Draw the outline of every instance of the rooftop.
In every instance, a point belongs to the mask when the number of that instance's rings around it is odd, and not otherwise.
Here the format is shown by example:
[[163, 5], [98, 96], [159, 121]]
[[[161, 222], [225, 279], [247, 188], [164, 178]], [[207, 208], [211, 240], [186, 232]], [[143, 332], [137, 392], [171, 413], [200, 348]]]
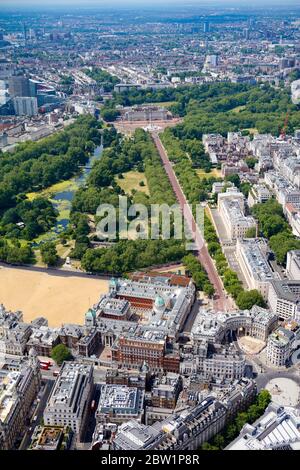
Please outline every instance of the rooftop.
[[129, 387], [122, 385], [103, 385], [101, 388], [101, 393], [97, 413], [106, 413], [111, 412], [118, 413], [122, 413], [126, 412], [131, 414], [140, 412], [142, 407], [142, 401], [143, 393], [138, 389], [134, 387]]
[[227, 212], [229, 217], [232, 222], [238, 224], [239, 226], [244, 225], [251, 227], [251, 226], [255, 225], [255, 219], [251, 216], [245, 216], [241, 207], [239, 203], [236, 199], [228, 200], [229, 199], [225, 200], [222, 201], [224, 208]]
[[0, 370], [0, 423], [5, 422], [8, 417], [10, 413], [14, 408], [15, 403], [19, 400], [19, 396], [18, 391], [23, 386], [27, 379], [28, 375], [32, 373], [32, 368], [27, 367], [17, 371], [9, 372], [3, 369]]
[[89, 377], [93, 366], [72, 362], [65, 362], [56, 381], [53, 389], [47, 404], [46, 409], [50, 406], [59, 406], [68, 408], [74, 406], [74, 412], [76, 412], [76, 407], [78, 406], [78, 402], [77, 398], [81, 391], [81, 387], [83, 384], [83, 377]]
[[300, 280], [273, 280], [272, 282], [272, 286], [275, 291], [277, 296], [286, 300], [294, 303], [298, 303], [300, 300]]
[[242, 241], [238, 240], [238, 246], [242, 252], [242, 253], [245, 258], [246, 262], [250, 267], [252, 275], [257, 279], [261, 281], [265, 281], [273, 279], [277, 277], [278, 278], [269, 265], [265, 256], [263, 249], [264, 248], [260, 239], [243, 239]]
[[294, 337], [294, 333], [291, 331], [280, 327], [275, 331], [271, 334], [269, 336], [268, 341], [270, 341], [280, 347], [287, 346]]
[[300, 450], [300, 414], [298, 409], [290, 407], [282, 407], [271, 403], [267, 409], [264, 415], [252, 425], [246, 424], [243, 428], [238, 438], [228, 445], [225, 450], [272, 450], [282, 448], [282, 446], [287, 446], [292, 450]]
[[[174, 334], [178, 331], [187, 312], [194, 300], [195, 288], [194, 284], [189, 282], [187, 287], [178, 286], [179, 281], [175, 279], [171, 282], [170, 277], [160, 276], [143, 276], [138, 273], [134, 277], [140, 280], [116, 279], [110, 286], [110, 290], [109, 294], [101, 298], [99, 302], [93, 307], [97, 312], [96, 322], [98, 327], [102, 324], [108, 328], [118, 329], [120, 331], [131, 328], [133, 332], [135, 325], [141, 324], [149, 330], [160, 330], [167, 334]], [[135, 322], [124, 322], [125, 313], [128, 312], [129, 307], [139, 316], [139, 320]], [[113, 316], [116, 318], [105, 318], [105, 313]], [[122, 325], [112, 322], [115, 320], [122, 323]], [[174, 281], [175, 285], [171, 285]]]
[[194, 338], [201, 337], [209, 339], [209, 338], [214, 339], [220, 334], [226, 330], [230, 329], [232, 324], [234, 324], [236, 321], [250, 324], [254, 322], [265, 327], [267, 327], [276, 317], [276, 315], [268, 310], [254, 305], [251, 310], [241, 310], [234, 312], [227, 313], [221, 312], [210, 311], [200, 308], [200, 309], [193, 325], [191, 333]]
[[97, 316], [100, 315], [111, 315], [116, 316], [121, 318], [125, 316], [130, 306], [129, 302], [126, 300], [115, 298], [112, 296], [106, 295], [101, 298], [99, 303], [97, 307], [97, 313], [96, 311]]
[[155, 429], [151, 426], [147, 426], [136, 421], [132, 420], [125, 423], [119, 426], [118, 433], [116, 439], [119, 446], [122, 447], [122, 450], [137, 450], [143, 448], [151, 448], [150, 445], [159, 435], [161, 431]]
[[16, 398], [16, 390], [17, 384], [22, 373], [17, 372], [13, 372], [5, 373], [5, 371], [1, 371], [0, 380], [0, 422], [5, 422], [6, 419], [10, 411], [14, 405]]
[[33, 329], [29, 342], [30, 345], [38, 344], [42, 343], [46, 345], [52, 346], [53, 342], [58, 338], [58, 333], [57, 329], [50, 328], [46, 326], [41, 326], [41, 327]]

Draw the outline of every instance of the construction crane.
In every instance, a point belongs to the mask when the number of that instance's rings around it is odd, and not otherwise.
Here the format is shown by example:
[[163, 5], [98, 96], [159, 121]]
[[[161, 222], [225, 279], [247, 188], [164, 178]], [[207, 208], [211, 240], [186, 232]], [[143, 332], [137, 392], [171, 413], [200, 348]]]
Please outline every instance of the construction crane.
[[289, 112], [287, 112], [286, 115], [284, 122], [283, 128], [281, 129], [280, 136], [283, 139], [285, 139], [286, 135], [286, 132], [289, 120]]

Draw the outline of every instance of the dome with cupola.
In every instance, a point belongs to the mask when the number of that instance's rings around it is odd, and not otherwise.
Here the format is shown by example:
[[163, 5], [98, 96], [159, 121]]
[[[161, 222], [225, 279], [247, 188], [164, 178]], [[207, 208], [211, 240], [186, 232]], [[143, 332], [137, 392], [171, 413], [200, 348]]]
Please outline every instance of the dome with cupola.
[[91, 308], [86, 312], [85, 317], [86, 323], [93, 323], [93, 325], [96, 317], [96, 311], [93, 309]]
[[163, 298], [161, 296], [157, 295], [155, 299], [154, 306], [157, 308], [163, 308], [165, 306], [165, 302]]
[[109, 282], [109, 289], [112, 290], [116, 290], [118, 286], [118, 282], [116, 278], [112, 277]]

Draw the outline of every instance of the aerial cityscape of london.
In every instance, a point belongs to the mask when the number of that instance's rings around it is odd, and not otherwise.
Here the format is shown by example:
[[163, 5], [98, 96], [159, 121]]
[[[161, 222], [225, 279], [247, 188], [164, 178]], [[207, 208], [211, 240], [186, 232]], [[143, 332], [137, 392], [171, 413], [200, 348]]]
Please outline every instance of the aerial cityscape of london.
[[296, 1], [193, 0], [189, 1], [87, 0], [1, 0], [0, 11], [0, 451], [85, 451], [102, 464], [123, 464], [132, 469], [137, 463], [199, 465], [208, 451], [300, 451], [300, 3]]

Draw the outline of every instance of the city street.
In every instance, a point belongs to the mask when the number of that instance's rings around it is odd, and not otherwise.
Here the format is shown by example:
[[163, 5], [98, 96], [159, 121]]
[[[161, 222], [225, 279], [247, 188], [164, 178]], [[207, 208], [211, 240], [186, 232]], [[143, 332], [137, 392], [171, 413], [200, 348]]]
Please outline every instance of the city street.
[[107, 368], [103, 366], [98, 366], [94, 368], [94, 383], [97, 384], [104, 384], [106, 376]]
[[[96, 424], [96, 420], [95, 411], [90, 410], [89, 412], [89, 416], [88, 420], [87, 429], [84, 438], [85, 449], [87, 447], [86, 445], [88, 442], [88, 449], [90, 446], [91, 441], [92, 443], [92, 438], [95, 428]], [[99, 402], [100, 394], [100, 388], [99, 384], [95, 384], [94, 390], [92, 398], [92, 402], [94, 399], [95, 403], [95, 409], [96, 411]]]
[[197, 299], [193, 305], [191, 310], [186, 320], [182, 329], [184, 333], [188, 333], [187, 334], [191, 332], [193, 325], [199, 311], [199, 309], [201, 306], [201, 300], [199, 300]]
[[[203, 464], [203, 450], [300, 450], [300, 0], [251, 2], [223, 0], [219, 2], [192, 0], [187, 2], [78, 0], [0, 0], [0, 450], [7, 451], [8, 458], [23, 455], [9, 451], [43, 450], [25, 453], [25, 460], [49, 461], [56, 459], [95, 460], [96, 465], [123, 465], [132, 469], [140, 464]], [[63, 450], [90, 451], [84, 455]]]
[[32, 436], [36, 427], [40, 424], [43, 416], [44, 409], [51, 391], [54, 384], [54, 379], [50, 379], [46, 381], [44, 390], [39, 402], [33, 415], [31, 424], [29, 426], [24, 436], [20, 445], [19, 450], [26, 450], [30, 444]]
[[[277, 371], [275, 370], [271, 371], [265, 372], [263, 374], [259, 374], [255, 379], [257, 386], [258, 390], [264, 389], [269, 382], [279, 378], [281, 379], [284, 378], [292, 380], [298, 384], [299, 386], [300, 384], [300, 378], [299, 371], [291, 370], [285, 370], [287, 371], [279, 370]], [[298, 398], [298, 405], [296, 406], [300, 407], [300, 403]]]
[[275, 378], [280, 377], [288, 378], [293, 380], [300, 385], [300, 371], [298, 366], [293, 366], [287, 369], [282, 369], [270, 368], [259, 359], [259, 357], [246, 355], [246, 359], [248, 363], [249, 363], [253, 366], [254, 372], [258, 375], [254, 378], [257, 384], [258, 390], [264, 388], [269, 381]]
[[45, 273], [50, 274], [53, 276], [66, 277], [74, 277], [74, 276], [78, 277], [89, 278], [92, 276], [97, 279], [105, 280], [110, 279], [111, 275], [104, 275], [106, 274], [101, 275], [89, 273], [70, 267], [66, 269], [61, 268], [45, 267], [30, 265], [17, 265], [7, 264], [0, 261], [0, 269], [9, 267], [9, 269], [13, 269], [18, 270], [20, 269], [29, 271]]
[[189, 205], [188, 204], [184, 194], [169, 160], [166, 152], [157, 133], [152, 133], [153, 140], [156, 146], [173, 189], [179, 204], [182, 210], [186, 208], [184, 212], [184, 216], [190, 230], [194, 236], [194, 240], [197, 248], [198, 256], [199, 260], [207, 272], [210, 281], [213, 285], [216, 293], [214, 303], [214, 309], [222, 311], [227, 311], [232, 309], [232, 305], [227, 298], [220, 278], [217, 272], [213, 262], [209, 254], [203, 237], [196, 223]]

